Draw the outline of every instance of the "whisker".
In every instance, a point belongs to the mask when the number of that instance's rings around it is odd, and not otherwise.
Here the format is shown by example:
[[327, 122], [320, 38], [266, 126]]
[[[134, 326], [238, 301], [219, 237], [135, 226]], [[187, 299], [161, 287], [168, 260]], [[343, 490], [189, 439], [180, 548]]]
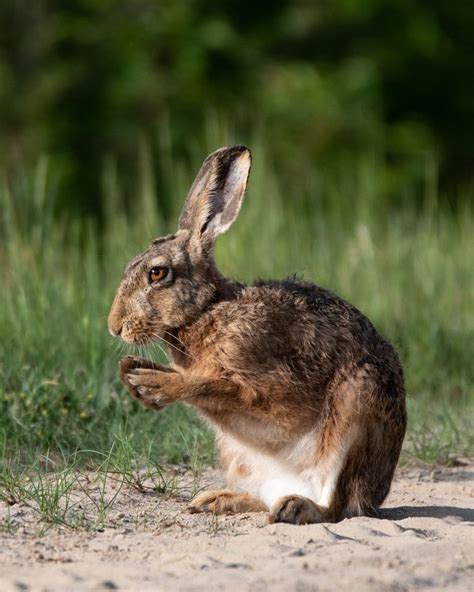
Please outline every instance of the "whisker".
[[177, 341], [185, 348], [186, 346], [186, 344], [179, 338], [168, 331], [164, 331], [164, 333]]
[[117, 357], [121, 357], [123, 354], [126, 346], [124, 342], [122, 340], [118, 340], [112, 337], [110, 339], [110, 344], [113, 350], [113, 352]]
[[160, 344], [158, 343], [154, 344], [156, 345], [165, 357], [167, 361], [168, 365], [170, 363], [170, 359], [168, 353], [164, 347]]
[[[163, 344], [185, 356], [191, 359], [195, 359], [194, 356], [162, 336], [152, 331], [149, 335], [153, 341], [148, 338], [139, 340], [134, 343], [127, 343], [122, 339], [117, 339], [110, 335], [110, 342], [116, 356], [121, 357], [127, 353], [153, 359], [157, 353], [153, 348], [158, 348], [159, 352], [158, 355], [162, 354], [168, 363], [170, 363], [170, 358], [169, 353], [162, 344]], [[186, 344], [179, 338], [168, 331], [165, 331], [165, 334], [185, 348]]]
[[184, 355], [192, 359], [194, 359], [194, 357], [190, 354], [184, 350], [181, 349], [172, 343], [168, 341], [163, 337], [157, 334], [153, 334], [153, 338], [154, 337], [162, 341], [168, 346], [174, 349]]
[[174, 339], [183, 346], [184, 349], [181, 349], [171, 342], [164, 338], [165, 337], [160, 336], [160, 339], [169, 346], [172, 347], [184, 355], [193, 358], [193, 356], [186, 351], [186, 345], [183, 341], [176, 337], [171, 333], [167, 331], [164, 333], [170, 336], [170, 338]]
[[184, 350], [171, 343], [161, 336], [159, 336], [159, 339], [165, 343], [168, 346], [174, 349], [179, 352], [185, 356], [190, 357], [188, 358], [194, 359], [194, 357], [190, 354]]
[[152, 335], [155, 340], [153, 343], [153, 345], [157, 347], [166, 357], [168, 360], [168, 354], [165, 348], [161, 345], [160, 341], [163, 341], [160, 335], [153, 333]]

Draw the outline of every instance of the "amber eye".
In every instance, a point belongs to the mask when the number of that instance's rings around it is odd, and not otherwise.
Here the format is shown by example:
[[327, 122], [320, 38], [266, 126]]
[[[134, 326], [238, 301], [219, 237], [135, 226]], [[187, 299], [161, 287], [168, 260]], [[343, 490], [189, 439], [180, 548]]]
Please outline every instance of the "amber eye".
[[160, 282], [161, 281], [167, 277], [169, 273], [169, 268], [165, 267], [154, 266], [150, 271], [149, 274], [149, 279], [150, 283]]

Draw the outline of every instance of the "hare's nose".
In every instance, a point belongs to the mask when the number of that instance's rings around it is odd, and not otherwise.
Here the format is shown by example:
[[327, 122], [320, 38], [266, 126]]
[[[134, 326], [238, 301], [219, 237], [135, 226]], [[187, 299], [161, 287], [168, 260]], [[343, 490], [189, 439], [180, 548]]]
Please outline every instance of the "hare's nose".
[[123, 322], [120, 316], [113, 314], [113, 310], [109, 315], [108, 322], [108, 326], [109, 332], [113, 337], [117, 337], [121, 335], [123, 328]]
[[113, 327], [109, 325], [109, 332], [113, 337], [117, 337], [121, 334], [123, 326], [121, 324], [121, 326], [117, 328], [113, 328]]
[[123, 305], [117, 294], [111, 307], [108, 317], [108, 328], [110, 333], [113, 337], [117, 337], [121, 335], [123, 329], [125, 317], [125, 313]]

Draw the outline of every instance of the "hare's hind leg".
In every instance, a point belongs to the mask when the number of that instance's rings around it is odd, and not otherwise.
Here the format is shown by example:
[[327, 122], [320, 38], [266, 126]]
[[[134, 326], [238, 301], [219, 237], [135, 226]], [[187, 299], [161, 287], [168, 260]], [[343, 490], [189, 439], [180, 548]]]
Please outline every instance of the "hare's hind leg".
[[326, 508], [325, 513], [329, 520], [335, 521], [351, 517], [365, 515], [374, 515], [388, 494], [403, 442], [406, 426], [406, 410], [403, 384], [395, 380], [386, 379], [382, 385], [375, 382], [366, 382], [359, 395], [362, 405], [353, 413], [345, 413], [343, 406], [339, 418], [344, 417], [343, 422], [335, 420], [327, 426], [325, 435], [327, 448], [335, 451], [319, 461], [318, 466], [329, 468], [317, 503]]
[[306, 497], [298, 495], [288, 495], [278, 499], [271, 509], [269, 515], [269, 523], [280, 522], [295, 524], [309, 524], [330, 521], [326, 515], [326, 509], [320, 506], [310, 499]]
[[338, 483], [335, 509], [338, 519], [364, 515], [376, 515], [378, 509], [388, 495], [400, 453], [405, 432], [406, 420], [402, 407], [397, 417], [393, 417], [385, 426], [383, 417], [372, 418], [366, 427], [363, 436], [351, 452]]
[[255, 497], [247, 493], [241, 492], [235, 492], [228, 490], [220, 489], [222, 490], [212, 490], [203, 492], [194, 498], [188, 508], [191, 513], [195, 513], [208, 512], [216, 514], [223, 514], [227, 513], [232, 514], [251, 512], [259, 512], [266, 511], [265, 505]]
[[299, 477], [309, 484], [309, 498], [304, 495], [291, 494], [280, 497], [271, 506], [269, 518], [270, 522], [285, 522], [295, 524], [305, 524], [325, 522], [334, 522], [340, 514], [340, 506], [345, 503], [345, 497], [340, 495], [339, 486], [340, 478], [343, 473], [352, 447], [359, 433], [358, 425], [354, 424], [343, 433], [338, 432], [332, 427], [327, 433], [320, 434], [316, 457], [316, 463], [304, 469]]

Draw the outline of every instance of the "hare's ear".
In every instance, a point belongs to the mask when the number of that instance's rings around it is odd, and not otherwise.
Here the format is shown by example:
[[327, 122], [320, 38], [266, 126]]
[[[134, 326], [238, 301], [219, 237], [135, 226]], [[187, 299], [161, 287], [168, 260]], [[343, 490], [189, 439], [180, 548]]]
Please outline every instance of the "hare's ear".
[[207, 157], [198, 173], [186, 199], [179, 221], [179, 229], [185, 229], [190, 231], [192, 241], [198, 243], [203, 250], [211, 250], [217, 236], [227, 230], [237, 217], [243, 198], [251, 165], [251, 155], [249, 149], [244, 146], [234, 146], [221, 148]]

